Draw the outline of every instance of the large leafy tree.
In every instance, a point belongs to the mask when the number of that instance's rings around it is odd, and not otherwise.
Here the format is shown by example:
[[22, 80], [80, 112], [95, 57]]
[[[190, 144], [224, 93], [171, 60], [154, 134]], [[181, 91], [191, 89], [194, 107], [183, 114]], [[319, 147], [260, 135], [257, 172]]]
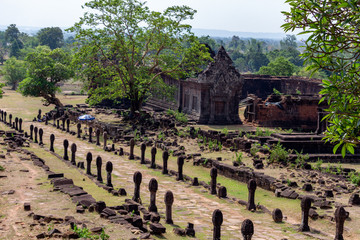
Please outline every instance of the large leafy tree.
[[13, 56], [18, 57], [20, 53], [20, 51], [24, 46], [24, 45], [20, 38], [20, 32], [18, 28], [17, 28], [15, 24], [10, 24], [12, 25], [9, 25], [5, 32], [5, 40], [6, 44], [10, 46], [10, 56]]
[[19, 85], [19, 91], [25, 96], [43, 97], [45, 101], [45, 105], [55, 104], [57, 106], [64, 106], [56, 96], [56, 93], [60, 91], [58, 84], [63, 81], [69, 79], [75, 75], [71, 65], [71, 55], [59, 48], [51, 50], [46, 46], [39, 46], [33, 52], [29, 52], [26, 58], [28, 69], [27, 76]]
[[37, 35], [40, 45], [45, 45], [49, 46], [52, 50], [58, 48], [62, 47], [64, 43], [64, 38], [63, 31], [58, 27], [48, 27], [46, 28], [40, 29]]
[[360, 66], [360, 35], [359, 30], [360, 14], [360, 6], [358, 0], [287, 0], [291, 7], [290, 12], [283, 12], [287, 18], [283, 27], [285, 31], [292, 31], [296, 29], [301, 29], [303, 34], [309, 34], [303, 55], [307, 62], [311, 63], [313, 70], [323, 69], [332, 73], [327, 80], [323, 80], [323, 89], [320, 93], [324, 95], [323, 99], [327, 101], [329, 105], [327, 118], [329, 122], [329, 126], [326, 133], [326, 140], [337, 143], [334, 149], [334, 153], [341, 145], [343, 155], [348, 151], [354, 154], [354, 146], [360, 145], [360, 74], [359, 70]]
[[272, 61], [266, 66], [262, 66], [258, 72], [256, 73], [259, 74], [267, 75], [280, 76], [292, 76], [296, 69], [295, 65], [290, 62], [290, 61], [283, 57], [279, 57]]
[[7, 84], [11, 86], [12, 90], [15, 90], [19, 82], [21, 82], [26, 76], [26, 70], [24, 62], [20, 60], [18, 60], [14, 57], [12, 57], [6, 61], [3, 68], [1, 72], [5, 79]]
[[92, 0], [84, 5], [90, 10], [69, 30], [76, 32], [76, 38], [80, 48], [76, 55], [77, 61], [81, 67], [82, 73], [86, 75], [90, 81], [91, 88], [89, 92], [92, 103], [98, 102], [106, 98], [128, 98], [131, 102], [131, 113], [140, 110], [143, 103], [152, 88], [159, 85], [163, 85], [161, 76], [168, 75], [177, 78], [185, 77], [197, 72], [204, 66], [204, 62], [210, 59], [206, 47], [198, 42], [191, 32], [191, 26], [183, 22], [192, 18], [196, 11], [186, 6], [175, 6], [167, 8], [164, 12], [151, 11], [143, 2], [136, 0]]

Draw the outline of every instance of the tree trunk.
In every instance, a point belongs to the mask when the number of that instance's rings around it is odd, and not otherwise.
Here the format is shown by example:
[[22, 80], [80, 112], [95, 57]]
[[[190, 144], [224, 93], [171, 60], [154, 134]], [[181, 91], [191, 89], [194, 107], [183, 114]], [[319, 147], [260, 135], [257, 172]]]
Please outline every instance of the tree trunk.
[[132, 99], [131, 101], [130, 116], [131, 117], [135, 116], [135, 112], [138, 111], [140, 111], [142, 106], [142, 99]]
[[53, 104], [58, 107], [63, 107], [63, 105], [57, 97], [54, 96], [56, 95], [50, 96], [52, 95], [44, 95], [43, 97], [45, 98], [46, 102], [44, 105], [49, 106], [47, 105]]

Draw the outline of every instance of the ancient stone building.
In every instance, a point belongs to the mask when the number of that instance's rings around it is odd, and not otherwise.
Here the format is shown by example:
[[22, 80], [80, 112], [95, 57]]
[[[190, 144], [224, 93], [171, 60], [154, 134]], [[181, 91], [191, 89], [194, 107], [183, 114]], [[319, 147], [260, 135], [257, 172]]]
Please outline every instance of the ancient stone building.
[[[163, 75], [163, 79], [166, 84], [173, 86], [177, 89], [174, 94], [173, 101], [154, 97], [147, 100], [147, 106], [157, 110], [164, 110], [171, 109], [178, 110], [187, 114], [189, 118], [194, 120], [201, 124], [214, 124], [220, 125], [241, 123], [238, 114], [239, 103], [241, 99], [245, 99], [249, 94], [254, 94], [260, 99], [265, 100], [275, 89], [287, 96], [300, 93], [303, 95], [317, 95], [321, 88], [320, 84], [321, 80], [293, 76], [291, 77], [282, 77], [265, 75], [245, 74], [241, 75], [235, 68], [231, 59], [228, 55], [223, 47], [221, 47], [211, 63], [208, 66], [197, 78], [191, 78], [184, 80], [175, 80]], [[315, 99], [312, 103], [315, 109], [313, 113], [317, 117], [316, 104]]]

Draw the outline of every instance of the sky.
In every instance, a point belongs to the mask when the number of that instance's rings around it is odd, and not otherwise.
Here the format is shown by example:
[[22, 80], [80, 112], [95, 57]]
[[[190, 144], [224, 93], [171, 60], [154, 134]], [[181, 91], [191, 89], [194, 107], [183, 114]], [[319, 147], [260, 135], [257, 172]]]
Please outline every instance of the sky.
[[[280, 26], [284, 23], [284, 17], [280, 11], [288, 10], [289, 6], [285, 4], [285, 0], [148, 0], [147, 3], [151, 10], [161, 11], [167, 7], [175, 5], [187, 5], [198, 11], [194, 18], [190, 23], [194, 28], [248, 32], [265, 32], [278, 33], [283, 32]], [[84, 11], [81, 7], [87, 0], [0, 0], [0, 25], [7, 26], [14, 23], [18, 26], [41, 27], [70, 27], [83, 15]]]

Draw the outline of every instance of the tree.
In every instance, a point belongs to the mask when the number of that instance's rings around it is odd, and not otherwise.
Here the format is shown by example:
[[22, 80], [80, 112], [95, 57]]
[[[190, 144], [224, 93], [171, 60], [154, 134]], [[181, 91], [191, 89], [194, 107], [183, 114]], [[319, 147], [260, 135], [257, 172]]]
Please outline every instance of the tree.
[[4, 93], [5, 92], [1, 89], [6, 85], [4, 83], [0, 83], [0, 98], [2, 98]]
[[16, 26], [15, 24], [10, 24], [5, 32], [5, 41], [9, 46], [10, 44], [10, 57], [15, 56], [15, 57], [19, 56], [20, 52], [20, 51], [24, 46], [23, 42], [20, 40], [19, 35], [20, 37], [20, 32]]
[[206, 47], [198, 42], [197, 38], [191, 33], [191, 26], [182, 22], [192, 18], [196, 11], [186, 6], [177, 6], [169, 7], [162, 13], [149, 10], [144, 3], [137, 0], [92, 0], [84, 5], [91, 10], [85, 13], [81, 20], [69, 29], [75, 33], [80, 48], [76, 55], [77, 63], [81, 66], [82, 74], [86, 75], [91, 82], [92, 88], [89, 90], [91, 101], [98, 102], [105, 98], [110, 97], [114, 98], [125, 97], [131, 100], [131, 113], [141, 109], [142, 104], [153, 87], [163, 82], [161, 75], [168, 75], [176, 79], [186, 77], [198, 72], [205, 62], [210, 60], [209, 54]]
[[49, 46], [51, 50], [62, 47], [64, 43], [64, 38], [62, 30], [58, 27], [48, 27], [46, 28], [40, 29], [38, 33], [37, 32], [37, 36], [39, 40], [40, 45], [45, 45]]
[[248, 42], [249, 47], [247, 52], [245, 56], [245, 60], [246, 60], [248, 66], [248, 70], [254, 72], [258, 71], [262, 66], [266, 66], [269, 62], [268, 58], [266, 56], [263, 52], [263, 45], [264, 43], [255, 39], [250, 39]]
[[7, 84], [11, 86], [12, 90], [15, 90], [19, 82], [21, 82], [26, 76], [26, 69], [23, 61], [19, 60], [18, 60], [14, 57], [12, 57], [6, 61], [2, 70], [2, 76], [3, 74]]
[[63, 106], [59, 99], [54, 95], [61, 90], [57, 84], [74, 76], [74, 72], [71, 66], [71, 55], [59, 48], [52, 50], [44, 46], [38, 46], [35, 50], [27, 55], [26, 59], [28, 67], [27, 78], [20, 82], [19, 87], [19, 91], [25, 96], [43, 97], [45, 101], [44, 105], [54, 104], [57, 106]]
[[357, 0], [321, 0], [317, 1], [307, 0], [287, 0], [291, 7], [290, 12], [282, 12], [287, 18], [287, 22], [282, 26], [285, 31], [292, 31], [296, 29], [301, 29], [303, 34], [310, 34], [309, 38], [305, 42], [305, 52], [302, 54], [306, 61], [311, 64], [314, 71], [321, 69], [332, 72], [327, 80], [323, 80], [323, 88], [320, 93], [324, 96], [322, 100], [326, 100], [329, 105], [327, 119], [329, 123], [326, 133], [325, 139], [333, 143], [337, 143], [334, 148], [335, 153], [340, 146], [343, 157], [347, 151], [353, 154], [355, 145], [360, 145], [360, 74], [359, 70], [360, 64], [360, 38], [359, 29], [360, 13], [359, 15], [360, 7]]
[[279, 57], [274, 60], [275, 61], [270, 62], [267, 66], [262, 66], [258, 72], [256, 73], [259, 74], [267, 75], [280, 76], [292, 76], [295, 71], [296, 67], [290, 61], [283, 57]]

